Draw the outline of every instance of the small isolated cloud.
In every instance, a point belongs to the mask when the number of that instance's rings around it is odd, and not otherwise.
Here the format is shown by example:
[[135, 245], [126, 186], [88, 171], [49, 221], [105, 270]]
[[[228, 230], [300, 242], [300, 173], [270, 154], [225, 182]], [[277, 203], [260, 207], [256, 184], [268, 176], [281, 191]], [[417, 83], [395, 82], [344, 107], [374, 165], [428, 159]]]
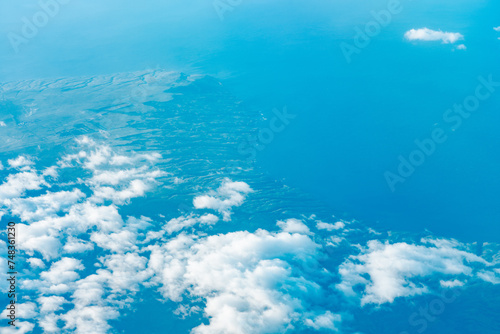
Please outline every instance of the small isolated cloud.
[[465, 50], [468, 48], [463, 44], [459, 44], [461, 45], [457, 45], [456, 49], [459, 50]]
[[444, 44], [453, 44], [459, 40], [463, 40], [465, 38], [462, 34], [454, 32], [449, 32], [437, 31], [426, 28], [422, 28], [420, 29], [412, 29], [406, 32], [404, 36], [408, 40], [412, 41], [416, 40], [425, 41], [440, 41]]
[[320, 230], [325, 230], [330, 231], [342, 229], [345, 227], [345, 223], [344, 223], [341, 221], [339, 221], [334, 224], [327, 223], [320, 221], [318, 221], [316, 225], [316, 228]]
[[463, 282], [459, 280], [455, 279], [456, 280], [450, 280], [446, 281], [442, 280], [440, 282], [441, 287], [445, 288], [449, 288], [460, 287], [464, 285], [464, 282]]
[[493, 28], [493, 29], [498, 32], [500, 32], [500, 26], [496, 27]]
[[4, 121], [0, 121], [0, 126], [2, 127], [6, 127], [6, 123]]

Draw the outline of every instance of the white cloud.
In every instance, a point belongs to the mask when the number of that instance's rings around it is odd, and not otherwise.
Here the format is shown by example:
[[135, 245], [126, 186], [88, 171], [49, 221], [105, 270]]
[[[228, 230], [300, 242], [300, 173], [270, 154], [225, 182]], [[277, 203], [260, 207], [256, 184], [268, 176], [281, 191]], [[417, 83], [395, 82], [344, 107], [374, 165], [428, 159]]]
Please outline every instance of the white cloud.
[[76, 253], [83, 253], [91, 250], [95, 248], [94, 247], [93, 243], [86, 241], [70, 236], [67, 240], [63, 247], [64, 252], [67, 253], [71, 254]]
[[76, 271], [84, 270], [84, 267], [81, 262], [82, 261], [72, 258], [63, 258], [56, 262], [50, 267], [49, 271], [43, 272], [41, 274], [41, 278], [44, 279], [53, 284], [57, 284], [74, 281], [79, 278], [79, 274]]
[[[60, 252], [61, 243], [57, 236], [51, 235], [46, 235], [44, 231], [30, 231], [30, 225], [18, 224], [17, 226], [19, 233], [18, 244], [27, 254], [32, 256], [35, 251], [39, 252], [45, 260], [53, 259], [58, 257]], [[27, 232], [29, 233], [22, 233]]]
[[77, 189], [70, 191], [62, 191], [54, 193], [48, 192], [45, 194], [35, 197], [21, 198], [17, 198], [5, 201], [5, 205], [11, 210], [12, 214], [19, 216], [24, 221], [30, 222], [41, 219], [60, 211], [65, 211], [80, 200], [85, 197], [84, 193]]
[[282, 231], [290, 233], [311, 234], [311, 233], [308, 227], [301, 221], [297, 219], [291, 218], [293, 219], [288, 219], [285, 221], [278, 221], [277, 224], [281, 229]]
[[45, 268], [45, 264], [41, 259], [32, 257], [27, 259], [27, 262], [30, 264], [31, 268], [41, 268], [41, 269]]
[[47, 168], [42, 172], [43, 177], [44, 176], [49, 176], [55, 179], [57, 179], [58, 175], [57, 166], [51, 166]]
[[441, 287], [447, 288], [460, 287], [464, 285], [465, 283], [459, 280], [455, 279], [456, 280], [447, 280], [449, 281], [440, 280], [439, 284], [440, 282]]
[[30, 323], [26, 321], [16, 321], [16, 326], [14, 327], [0, 327], [0, 334], [23, 334], [32, 332], [35, 326], [33, 323]]
[[[148, 246], [152, 253], [148, 265], [157, 275], [151, 279], [161, 284], [160, 290], [165, 297], [174, 301], [181, 301], [185, 295], [206, 300], [205, 313], [209, 318], [209, 324], [197, 326], [192, 333], [245, 333], [282, 332], [292, 324], [300, 324], [316, 328], [335, 329], [335, 324], [341, 317], [324, 311], [318, 314], [306, 314], [307, 302], [313, 302], [314, 296], [321, 293], [318, 285], [292, 273], [292, 267], [285, 259], [301, 259], [305, 262], [314, 261], [318, 245], [307, 236], [303, 234], [284, 232], [273, 233], [262, 230], [252, 233], [242, 231], [205, 237], [182, 234], [162, 245]], [[295, 222], [288, 227], [296, 227], [300, 225]], [[301, 226], [300, 231], [306, 231]]]
[[[198, 313], [206, 317], [192, 332], [205, 334], [283, 332], [295, 329], [338, 331], [342, 319], [332, 308], [325, 306], [323, 297], [330, 297], [326, 287], [338, 279], [319, 264], [328, 255], [321, 248], [326, 245], [347, 245], [347, 231], [342, 231], [342, 236], [314, 236], [307, 225], [297, 218], [278, 221], [279, 231], [244, 231], [207, 235], [210, 229], [220, 218], [210, 213], [194, 213], [175, 218], [168, 217], [164, 225], [145, 217], [126, 217], [119, 207], [135, 196], [145, 196], [166, 173], [149, 164], [161, 158], [154, 155], [119, 155], [110, 149], [102, 149], [89, 139], [82, 138], [79, 143], [89, 148], [63, 158], [53, 172], [40, 174], [33, 169], [13, 172], [0, 187], [0, 206], [26, 222], [18, 224], [19, 234], [18, 245], [29, 255], [39, 252], [44, 260], [33, 257], [28, 260], [32, 276], [23, 280], [21, 288], [32, 295], [40, 314], [34, 318], [46, 332], [105, 333], [112, 331], [109, 321], [115, 319], [136, 300], [135, 294], [145, 288], [157, 289], [165, 299], [181, 303], [177, 312], [180, 316]], [[459, 249], [458, 244], [441, 240], [424, 240], [425, 245], [387, 244], [372, 242], [357, 255], [346, 260], [341, 267], [342, 282], [338, 287], [348, 295], [356, 295], [354, 285], [361, 284], [363, 293], [359, 296], [365, 303], [390, 301], [399, 296], [425, 292], [428, 287], [420, 282], [425, 278], [426, 285], [434, 273], [442, 275], [434, 280], [444, 287], [477, 277], [494, 283], [498, 273], [490, 271], [485, 261]], [[252, 190], [248, 184], [225, 179], [218, 189], [196, 197], [193, 202], [196, 209], [214, 209], [229, 221], [233, 207], [240, 206]], [[71, 174], [80, 176], [65, 185], [57, 184], [65, 190], [49, 193], [51, 175], [64, 174], [64, 168], [72, 168]], [[314, 221], [318, 229], [330, 231], [344, 229], [345, 222], [330, 224]], [[97, 251], [83, 261], [65, 256], [75, 257], [92, 249]], [[38, 196], [26, 197], [26, 190], [42, 190]], [[333, 301], [343, 297], [334, 291]], [[478, 272], [472, 264], [483, 267]], [[131, 184], [142, 186], [134, 190]], [[0, 270], [6, 264], [0, 261]], [[41, 273], [46, 264], [49, 269]]]
[[426, 28], [419, 29], [411, 29], [405, 33], [405, 38], [411, 41], [415, 40], [426, 41], [440, 41], [445, 44], [452, 44], [465, 38], [462, 34], [454, 32], [449, 32], [437, 31]]
[[466, 50], [467, 48], [464, 44], [460, 44], [456, 46], [456, 49], [459, 50]]
[[144, 154], [121, 155], [113, 151], [110, 146], [97, 144], [96, 142], [88, 137], [84, 136], [76, 140], [77, 144], [82, 148], [78, 153], [65, 155], [59, 162], [59, 166], [71, 166], [73, 162], [83, 165], [87, 169], [93, 171], [97, 171], [102, 168], [111, 166], [118, 167], [126, 165], [135, 165], [142, 162], [155, 163], [160, 160], [162, 156], [156, 152]]
[[[25, 302], [16, 304], [16, 317], [15, 326], [6, 325], [5, 327], [0, 327], [0, 334], [23, 334], [32, 332], [35, 324], [25, 321], [21, 320], [32, 319], [37, 316], [36, 308], [36, 304], [31, 302]], [[1, 312], [0, 317], [5, 320], [5, 325], [9, 319], [7, 318], [8, 310], [6, 309]]]
[[[21, 288], [39, 295], [36, 299], [42, 311], [36, 322], [47, 332], [60, 332], [59, 323], [65, 323], [63, 330], [78, 333], [108, 333], [110, 328], [108, 320], [117, 318], [120, 314], [119, 310], [135, 300], [130, 296], [141, 284], [146, 283], [152, 271], [146, 268], [148, 259], [139, 255], [138, 238], [143, 230], [152, 226], [149, 217], [129, 217], [124, 221], [119, 212], [119, 205], [127, 203], [133, 197], [142, 196], [156, 185], [157, 179], [167, 174], [150, 165], [162, 157], [158, 154], [131, 154], [127, 156], [118, 155], [108, 147], [98, 145], [87, 137], [77, 141], [85, 149], [63, 157], [57, 166], [50, 166], [40, 173], [22, 156], [8, 162], [13, 167], [22, 167], [21, 171], [9, 175], [0, 187], [0, 212], [7, 212], [27, 223], [18, 223], [18, 247], [32, 257], [36, 251], [47, 261], [49, 269], [40, 273], [38, 269], [46, 267], [41, 259], [34, 257], [28, 259], [36, 279], [26, 278], [21, 284]], [[100, 265], [95, 274], [79, 279], [84, 266], [82, 261], [75, 258], [61, 257], [62, 254], [78, 254], [96, 248], [113, 253], [99, 258]], [[58, 183], [57, 187], [74, 187], [69, 190], [50, 192], [51, 182], [55, 182], [60, 170], [72, 168], [71, 174], [82, 176], [66, 183]], [[206, 215], [199, 218], [200, 223], [209, 224], [218, 219], [215, 215]], [[27, 190], [41, 190], [38, 196], [25, 197]], [[73, 305], [70, 311], [61, 310], [61, 303]], [[66, 301], [61, 294], [71, 294], [71, 298]], [[26, 328], [33, 328], [32, 324], [21, 323]], [[111, 201], [112, 204], [104, 205], [103, 200]], [[6, 265], [2, 258], [0, 267]]]
[[9, 164], [11, 168], [18, 168], [22, 167], [29, 166], [33, 165], [34, 163], [31, 159], [25, 156], [21, 155], [14, 159], [8, 159], [8, 164]]
[[88, 307], [76, 308], [71, 310], [67, 313], [61, 316], [60, 318], [65, 321], [64, 329], [77, 334], [103, 334], [108, 333], [111, 328], [107, 321], [120, 317], [120, 313], [115, 308], [107, 306], [108, 307], [98, 306], [86, 306]]
[[6, 182], [0, 185], [0, 205], [6, 199], [18, 197], [24, 194], [28, 190], [40, 190], [42, 185], [46, 185], [44, 178], [35, 172], [29, 171], [25, 171], [15, 174], [10, 174], [7, 178]]
[[341, 221], [339, 221], [334, 224], [327, 223], [320, 221], [318, 221], [316, 225], [316, 228], [320, 230], [325, 230], [330, 231], [342, 229], [345, 227], [345, 223]]
[[326, 239], [326, 245], [329, 246], [336, 247], [340, 245], [340, 244], [346, 239], [342, 237], [332, 236]]
[[323, 314], [321, 314], [317, 316], [313, 319], [306, 319], [305, 324], [310, 327], [314, 328], [316, 330], [329, 329], [334, 331], [338, 331], [336, 323], [340, 322], [341, 320], [341, 316], [337, 314], [333, 314], [332, 312], [328, 311]]
[[361, 304], [372, 303], [380, 304], [393, 301], [396, 297], [410, 296], [429, 292], [429, 287], [417, 279], [425, 277], [438, 277], [442, 275], [454, 277], [473, 277], [475, 270], [472, 265], [481, 266], [489, 265], [485, 260], [473, 254], [459, 249], [459, 243], [443, 240], [422, 240], [428, 244], [432, 244], [432, 246], [402, 243], [388, 244], [374, 240], [367, 243], [368, 247], [363, 249], [360, 255], [351, 257], [340, 266], [339, 271], [343, 281], [336, 287], [349, 296], [357, 296], [353, 289], [357, 285], [364, 287], [361, 299]]
[[219, 219], [218, 217], [212, 214], [207, 214], [200, 217], [192, 215], [187, 217], [181, 216], [183, 217], [174, 218], [167, 222], [166, 226], [164, 228], [167, 233], [171, 234], [175, 232], [178, 232], [188, 227], [191, 227], [197, 224], [204, 225], [213, 225], [217, 223]]
[[493, 28], [493, 29], [498, 32], [500, 32], [500, 26], [496, 27]]
[[67, 301], [64, 297], [58, 296], [51, 296], [47, 297], [43, 296], [37, 299], [40, 306], [40, 312], [42, 313], [53, 312], [61, 310], [63, 304], [67, 303]]
[[121, 252], [131, 250], [137, 250], [136, 241], [136, 234], [130, 231], [125, 230], [112, 233], [93, 232], [90, 239], [98, 246], [103, 249], [107, 249], [116, 252]]
[[[24, 303], [20, 303], [16, 304], [16, 317], [20, 319], [32, 319], [38, 314], [36, 310], [37, 306], [35, 303], [30, 302], [26, 302]], [[5, 309], [0, 315], [1, 319], [5, 319], [7, 318], [7, 314], [9, 314], [9, 310]]]
[[123, 204], [128, 203], [130, 199], [138, 197], [143, 197], [147, 191], [151, 189], [151, 187], [141, 180], [134, 180], [129, 183], [129, 186], [122, 190], [117, 190], [111, 187], [99, 187], [95, 189], [93, 199], [97, 199], [99, 201], [110, 200], [114, 203], [119, 204]]
[[31, 254], [36, 251], [42, 254], [45, 259], [55, 258], [59, 256], [62, 246], [61, 241], [64, 241], [64, 235], [77, 235], [81, 233], [87, 233], [88, 230], [94, 227], [102, 233], [107, 233], [118, 229], [123, 226], [123, 222], [116, 206], [112, 205], [106, 206], [93, 204], [88, 202], [74, 204], [65, 215], [49, 215], [28, 225], [22, 224], [17, 225], [19, 232], [18, 243], [21, 248]]
[[484, 270], [478, 273], [478, 277], [487, 282], [494, 284], [500, 284], [500, 272], [497, 268], [495, 271], [488, 271]]
[[208, 194], [195, 197], [193, 201], [194, 207], [197, 209], [212, 209], [217, 211], [223, 215], [223, 221], [230, 221], [232, 207], [238, 206], [242, 205], [247, 194], [253, 191], [248, 184], [241, 182], [234, 182], [229, 179], [225, 179], [220, 187], [215, 191], [210, 191]]
[[152, 269], [147, 266], [149, 259], [136, 253], [125, 253], [123, 254], [114, 254], [107, 256], [103, 259], [103, 264], [106, 269], [102, 269], [98, 270], [98, 274], [107, 279], [107, 284], [111, 289], [112, 292], [130, 293], [132, 291], [138, 291], [139, 285], [148, 280], [153, 273]]

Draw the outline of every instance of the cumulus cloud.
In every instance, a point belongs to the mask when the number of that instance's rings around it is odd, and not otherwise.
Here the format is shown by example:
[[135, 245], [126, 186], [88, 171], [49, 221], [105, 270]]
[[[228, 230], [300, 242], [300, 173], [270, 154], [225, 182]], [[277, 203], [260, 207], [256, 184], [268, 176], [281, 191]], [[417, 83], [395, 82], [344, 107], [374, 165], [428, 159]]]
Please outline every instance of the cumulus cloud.
[[108, 333], [111, 328], [108, 322], [119, 317], [120, 314], [118, 310], [112, 307], [94, 306], [96, 305], [72, 309], [67, 313], [60, 316], [61, 320], [65, 321], [64, 329], [65, 329], [78, 334], [101, 334]]
[[14, 327], [1, 327], [0, 330], [0, 334], [23, 334], [32, 332], [35, 326], [35, 324], [27, 322], [28, 321], [19, 321], [21, 322], [16, 322], [16, 326]]
[[328, 311], [323, 314], [321, 314], [312, 319], [306, 319], [305, 324], [310, 327], [314, 328], [316, 330], [328, 329], [334, 331], [338, 331], [337, 325], [341, 320], [341, 316], [338, 314], [333, 314], [332, 312]]
[[362, 304], [371, 303], [381, 304], [394, 301], [396, 297], [410, 296], [429, 292], [429, 286], [423, 283], [422, 278], [429, 277], [435, 278], [440, 276], [464, 278], [465, 277], [474, 277], [477, 266], [482, 267], [489, 265], [485, 260], [473, 254], [460, 249], [457, 243], [444, 240], [424, 240], [425, 245], [418, 245], [403, 243], [382, 243], [376, 240], [370, 241], [358, 256], [353, 256], [342, 264], [338, 269], [343, 281], [336, 286], [348, 296], [358, 296], [353, 288], [357, 286], [361, 287], [360, 299]]
[[195, 197], [193, 201], [194, 207], [197, 209], [212, 209], [217, 211], [223, 215], [223, 221], [229, 221], [231, 217], [231, 211], [232, 207], [236, 207], [242, 205], [247, 194], [253, 191], [247, 183], [243, 182], [234, 182], [229, 179], [225, 179], [220, 187], [215, 191], [210, 191], [208, 194]]
[[25, 156], [21, 155], [14, 159], [8, 159], [8, 163], [11, 168], [18, 168], [22, 167], [29, 166], [33, 165], [34, 163], [31, 159]]
[[18, 242], [19, 246], [30, 254], [34, 252], [39, 252], [46, 259], [50, 259], [58, 257], [61, 253], [62, 246], [61, 241], [64, 241], [64, 237], [76, 236], [85, 233], [90, 229], [95, 228], [104, 234], [118, 229], [124, 224], [116, 206], [112, 205], [107, 206], [86, 202], [75, 204], [67, 210], [69, 211], [62, 215], [49, 215], [28, 225], [24, 224], [17, 224], [19, 232]]
[[[29, 302], [24, 302], [26, 303], [21, 303], [17, 304], [17, 312], [16, 316], [21, 319], [31, 319], [35, 317], [38, 314], [36, 310], [37, 306], [35, 303]], [[0, 316], [5, 319], [9, 311], [4, 309]]]
[[90, 178], [85, 180], [85, 184], [93, 190], [91, 201], [98, 202], [111, 201], [118, 205], [129, 203], [131, 199], [144, 196], [145, 193], [153, 189], [157, 183], [158, 179], [168, 174], [151, 166], [161, 158], [161, 155], [157, 153], [141, 154], [135, 154], [127, 156], [116, 153], [109, 146], [103, 145], [99, 145], [91, 139], [87, 137], [82, 137], [76, 141], [82, 148], [78, 153], [65, 155], [59, 162], [59, 166], [64, 168], [80, 166], [91, 171], [94, 175]]
[[24, 171], [22, 172], [8, 175], [6, 182], [0, 185], [0, 204], [3, 204], [3, 201], [7, 199], [18, 197], [25, 194], [26, 191], [31, 190], [37, 190], [41, 189], [42, 185], [47, 185], [44, 177], [33, 171]]
[[41, 259], [33, 257], [31, 257], [27, 259], [27, 262], [30, 264], [31, 268], [41, 268], [41, 269], [45, 268], [45, 264]]
[[[19, 234], [18, 245], [30, 255], [38, 252], [47, 260], [59, 257], [62, 251], [69, 254], [83, 252], [93, 249], [93, 245], [82, 241], [75, 242], [78, 236], [94, 228], [100, 233], [93, 233], [93, 241], [103, 246], [108, 242], [110, 243], [103, 248], [116, 250], [130, 245], [135, 239], [130, 235], [123, 239], [128, 232], [123, 232], [119, 239], [118, 234], [106, 235], [123, 226], [123, 221], [118, 211], [118, 206], [129, 203], [131, 199], [143, 196], [157, 185], [159, 179], [167, 174], [151, 165], [160, 158], [160, 154], [131, 154], [127, 157], [118, 154], [106, 146], [98, 145], [87, 137], [77, 140], [80, 150], [75, 154], [68, 154], [60, 160], [58, 166], [47, 167], [40, 173], [29, 162], [30, 168], [8, 175], [4, 183], [0, 185], [0, 206], [29, 224], [18, 224]], [[80, 173], [81, 177], [74, 184], [69, 183], [65, 186], [74, 186], [73, 189], [54, 192], [47, 191], [57, 179], [58, 170], [72, 168], [74, 173]], [[27, 164], [27, 158], [21, 156], [8, 162], [12, 167]], [[31, 190], [37, 190], [37, 196], [25, 197]], [[82, 170], [91, 169], [91, 177]], [[56, 183], [59, 188], [66, 184]], [[134, 166], [124, 167], [126, 163]], [[122, 241], [124, 242], [122, 246], [117, 245]], [[117, 242], [113, 242], [111, 238], [115, 238]], [[82, 189], [77, 188], [78, 184]]]
[[54, 312], [58, 311], [62, 309], [62, 305], [68, 302], [64, 297], [58, 296], [51, 296], [47, 297], [43, 296], [38, 298], [38, 302], [40, 306], [40, 312], [43, 313]]
[[[0, 334], [23, 334], [32, 332], [36, 324], [23, 320], [29, 319], [30, 320], [37, 316], [36, 304], [31, 302], [26, 302], [17, 304], [16, 311], [16, 317], [18, 318], [15, 323], [15, 326], [10, 326], [0, 327]], [[7, 322], [7, 316], [8, 310], [4, 310], [0, 315]]]
[[78, 189], [75, 189], [71, 191], [62, 191], [53, 193], [49, 192], [40, 196], [24, 198], [16, 198], [11, 200], [7, 199], [4, 203], [11, 211], [15, 215], [19, 216], [24, 221], [32, 222], [33, 221], [45, 218], [46, 216], [53, 215], [60, 211], [65, 211], [80, 200], [85, 197], [84, 193]]
[[94, 247], [93, 243], [86, 241], [70, 236], [67, 240], [63, 247], [64, 252], [67, 253], [71, 254], [76, 253], [83, 253], [90, 250], [94, 249]]
[[285, 232], [292, 233], [311, 234], [311, 232], [309, 228], [301, 221], [297, 219], [291, 218], [293, 219], [288, 219], [285, 221], [278, 221], [277, 225]]
[[84, 269], [84, 267], [81, 262], [82, 261], [72, 258], [63, 258], [52, 265], [48, 271], [41, 273], [41, 278], [46, 280], [53, 284], [58, 284], [76, 280], [80, 275], [76, 272]]
[[496, 27], [493, 28], [493, 29], [498, 32], [500, 32], [500, 26]]
[[[27, 278], [22, 282], [22, 288], [40, 295], [36, 299], [40, 308], [40, 314], [37, 318], [38, 324], [47, 332], [61, 332], [60, 323], [64, 324], [64, 330], [79, 333], [107, 333], [111, 327], [107, 322], [120, 316], [119, 310], [132, 302], [131, 293], [138, 290], [138, 285], [146, 282], [151, 273], [146, 267], [147, 259], [139, 255], [138, 239], [144, 229], [151, 227], [151, 219], [144, 217], [123, 219], [119, 212], [119, 206], [128, 203], [131, 198], [143, 196], [157, 184], [157, 179], [167, 175], [152, 165], [162, 157], [158, 154], [130, 154], [126, 156], [118, 154], [106, 146], [98, 145], [86, 136], [77, 141], [79, 152], [65, 156], [55, 165], [37, 171], [33, 163], [24, 156], [9, 160], [9, 165], [17, 170], [9, 175], [0, 186], [0, 207], [2, 211], [18, 217], [24, 223], [18, 223], [18, 248], [32, 257], [39, 253], [47, 263], [36, 257], [26, 259], [34, 273], [38, 273], [35, 279]], [[82, 260], [61, 255], [85, 253], [97, 247], [101, 250], [100, 267], [95, 274], [79, 278], [85, 268]], [[49, 192], [60, 173], [69, 168], [76, 181], [54, 184], [58, 189], [66, 187], [73, 188]], [[33, 329], [33, 324], [21, 322], [15, 332]], [[208, 215], [200, 219], [201, 223], [212, 223], [217, 216]], [[63, 298], [62, 294], [70, 294], [70, 299]], [[40, 273], [47, 265], [49, 269]], [[1, 265], [5, 264], [2, 258]]]
[[462, 34], [455, 32], [449, 32], [437, 31], [426, 28], [422, 28], [420, 29], [412, 29], [406, 32], [404, 36], [408, 40], [412, 41], [416, 40], [423, 41], [440, 41], [445, 44], [453, 44], [459, 40], [463, 40], [464, 36]]
[[[321, 294], [321, 288], [315, 283], [293, 273], [292, 266], [286, 259], [299, 258], [303, 261], [315, 261], [315, 255], [319, 246], [307, 235], [282, 231], [275, 233], [259, 230], [253, 233], [243, 231], [204, 237], [182, 234], [162, 245], [148, 246], [151, 253], [149, 264], [156, 274], [152, 280], [161, 284], [160, 290], [166, 298], [175, 301], [181, 301], [185, 295], [206, 300], [204, 311], [209, 318], [209, 323], [200, 325], [193, 329], [193, 333], [244, 333], [283, 332], [292, 324], [317, 328], [335, 329], [335, 323], [340, 321], [340, 316], [325, 311], [314, 314], [306, 314], [309, 304]], [[295, 221], [290, 225], [295, 230], [299, 221]]]
[[318, 221], [316, 225], [316, 228], [320, 230], [325, 230], [330, 231], [342, 229], [345, 227], [345, 223], [341, 221], [339, 221], [334, 224], [327, 223], [320, 221]]

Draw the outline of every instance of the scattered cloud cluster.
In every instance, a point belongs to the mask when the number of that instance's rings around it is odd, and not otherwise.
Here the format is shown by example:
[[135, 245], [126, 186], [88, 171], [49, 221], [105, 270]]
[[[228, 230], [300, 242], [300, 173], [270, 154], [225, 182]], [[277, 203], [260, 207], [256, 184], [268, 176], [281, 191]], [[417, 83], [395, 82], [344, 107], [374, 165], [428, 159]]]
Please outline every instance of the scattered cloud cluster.
[[[38, 171], [31, 160], [23, 156], [7, 161], [13, 171], [0, 186], [0, 210], [20, 219], [22, 223], [17, 224], [18, 234], [18, 247], [29, 256], [27, 262], [31, 268], [33, 278], [21, 281], [23, 290], [32, 292], [36, 297], [37, 322], [47, 332], [60, 332], [58, 323], [64, 322], [64, 330], [79, 333], [106, 333], [109, 329], [108, 320], [119, 317], [118, 309], [129, 303], [127, 295], [113, 295], [110, 291], [129, 291], [135, 287], [130, 282], [142, 282], [148, 278], [142, 274], [146, 261], [137, 260], [140, 231], [150, 226], [150, 219], [143, 217], [122, 217], [119, 211], [120, 206], [125, 205], [134, 198], [144, 196], [167, 174], [153, 166], [161, 157], [157, 154], [135, 154], [124, 156], [112, 151], [108, 146], [98, 144], [86, 137], [77, 140], [77, 153], [64, 156], [54, 166]], [[81, 272], [95, 264], [90, 261], [86, 254], [96, 248], [100, 249], [101, 258], [96, 259], [101, 268], [94, 274], [81, 279]], [[71, 182], [59, 182], [59, 174], [75, 175]], [[25, 322], [19, 322], [16, 333], [28, 328]], [[65, 313], [61, 305], [74, 305]]]
[[[31, 296], [23, 307], [26, 316], [13, 333], [29, 333], [37, 323], [45, 332], [106, 333], [111, 330], [110, 321], [118, 318], [134, 302], [137, 292], [152, 288], [160, 299], [176, 302], [179, 306], [175, 314], [188, 316], [196, 314], [206, 319], [193, 328], [192, 333], [278, 333], [301, 329], [338, 333], [349, 316], [344, 316], [354, 299], [361, 305], [389, 303], [400, 297], [430, 292], [434, 287], [431, 282], [444, 288], [465, 285], [474, 279], [489, 284], [500, 284], [500, 271], [497, 264], [470, 253], [458, 242], [425, 238], [420, 244], [382, 242], [374, 239], [362, 247], [346, 240], [356, 229], [344, 221], [325, 222], [315, 218], [290, 218], [277, 221], [273, 231], [262, 229], [251, 232], [244, 230], [209, 235], [210, 229], [222, 219], [227, 222], [253, 191], [247, 183], [224, 179], [210, 191], [194, 196], [193, 212], [157, 221], [145, 216], [125, 216], [122, 209], [136, 198], [147, 196], [167, 180], [177, 185], [176, 179], [155, 165], [162, 159], [158, 154], [119, 154], [106, 145], [100, 145], [85, 136], [77, 141], [76, 152], [62, 156], [55, 165], [38, 170], [35, 162], [26, 156], [8, 160], [8, 174], [0, 186], [0, 212], [19, 218], [18, 245], [27, 257], [27, 271], [20, 288]], [[365, 238], [375, 238], [380, 235], [366, 231]], [[0, 258], [0, 269], [5, 268], [5, 258]], [[10, 329], [0, 327], [0, 333], [11, 333]], [[346, 247], [337, 253], [340, 243]]]

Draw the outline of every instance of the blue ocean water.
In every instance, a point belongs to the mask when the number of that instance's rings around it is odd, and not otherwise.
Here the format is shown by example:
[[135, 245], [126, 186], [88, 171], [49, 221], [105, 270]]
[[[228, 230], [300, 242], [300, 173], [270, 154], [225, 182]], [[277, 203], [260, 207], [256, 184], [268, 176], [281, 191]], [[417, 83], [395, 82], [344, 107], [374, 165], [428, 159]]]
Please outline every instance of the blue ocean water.
[[[92, 2], [85, 6], [68, 4], [61, 7], [60, 13], [15, 53], [7, 40], [1, 45], [4, 81], [25, 78], [100, 74], [159, 67], [173, 70], [192, 69], [218, 77], [236, 95], [264, 113], [285, 106], [300, 117], [269, 144], [257, 159], [277, 177], [286, 177], [289, 182], [316, 196], [347, 216], [392, 227], [402, 226], [411, 231], [429, 229], [451, 237], [458, 237], [473, 241], [484, 241], [499, 232], [494, 223], [500, 218], [496, 203], [498, 193], [495, 125], [498, 121], [498, 97], [496, 93], [481, 105], [480, 109], [405, 182], [392, 192], [384, 177], [384, 172], [397, 170], [399, 155], [408, 156], [415, 148], [414, 140], [429, 136], [433, 128], [443, 123], [443, 113], [475, 91], [478, 76], [500, 78], [496, 61], [499, 45], [497, 41], [497, 4], [492, 1], [473, 3], [462, 1], [422, 2], [400, 1], [400, 10], [360, 52], [352, 54], [348, 63], [340, 47], [341, 42], [352, 43], [357, 29], [374, 20], [373, 13], [388, 9], [388, 2], [377, 1], [367, 4], [311, 2], [245, 2], [217, 11], [215, 3], [194, 1], [190, 5], [157, 1], [144, 5]], [[423, 27], [462, 32], [467, 51], [455, 50], [450, 45], [435, 43], [412, 43], [404, 40], [403, 33], [411, 28]], [[21, 17], [37, 10], [21, 2], [14, 6], [8, 6], [1, 13], [11, 13], [2, 22], [2, 32], [18, 32], [22, 27]], [[86, 11], [92, 11], [93, 20], [80, 22]]]
[[[322, 247], [312, 267], [302, 268], [301, 258], [281, 256], [278, 260], [289, 261], [294, 284], [278, 287], [305, 301], [307, 313], [328, 311], [342, 315], [341, 333], [498, 333], [498, 295], [499, 179], [498, 134], [500, 91], [500, 72], [497, 65], [500, 32], [496, 32], [499, 4], [492, 1], [401, 2], [402, 10], [348, 62], [340, 46], [352, 42], [357, 29], [374, 20], [373, 14], [389, 7], [386, 1], [361, 3], [312, 1], [307, 3], [296, 1], [243, 1], [219, 13], [212, 2], [153, 1], [146, 4], [89, 1], [84, 4], [69, 2], [16, 52], [7, 37], [0, 46], [1, 122], [2, 183], [14, 172], [6, 163], [22, 154], [35, 157], [37, 166], [47, 167], [74, 151], [75, 139], [87, 136], [120, 152], [159, 153], [164, 158], [156, 165], [171, 174], [161, 177], [161, 186], [119, 208], [121, 217], [152, 217], [151, 231], [156, 231], [171, 218], [193, 214], [193, 198], [217, 188], [225, 177], [248, 184], [255, 190], [232, 215], [232, 221], [222, 221], [207, 229], [194, 230], [202, 236], [219, 236], [237, 232], [280, 231], [277, 221], [300, 217], [312, 231], [317, 220], [350, 222], [345, 241], [334, 247], [325, 230], [309, 236]], [[484, 257], [488, 263], [471, 273], [460, 267], [457, 271], [468, 287], [433, 320], [411, 317], [421, 309], [441, 303], [439, 281], [449, 279], [440, 262], [435, 265], [436, 275], [405, 281], [404, 288], [429, 288], [429, 294], [404, 295], [388, 303], [360, 306], [339, 292], [337, 285], [344, 281], [340, 268], [372, 239], [388, 244], [403, 242], [420, 245], [422, 238], [452, 238], [464, 243], [456, 248]], [[212, 320], [204, 311], [179, 315], [179, 301], [166, 300], [145, 284], [128, 292], [135, 301], [121, 305], [119, 318], [108, 320], [114, 332], [133, 333], [185, 333]], [[0, 34], [19, 33], [26, 18], [40, 10], [39, 4], [24, 1], [0, 4]], [[387, 171], [397, 175], [401, 156], [406, 160], [438, 128], [446, 136], [402, 182], [388, 184]], [[438, 42], [410, 42], [403, 38], [408, 29], [425, 27], [463, 33], [466, 50]], [[446, 111], [475, 93], [478, 86], [491, 93], [470, 116], [459, 124], [445, 120]], [[83, 182], [88, 175], [68, 170], [49, 192], [64, 191], [70, 181]], [[97, 248], [85, 256], [82, 277], [93, 274], [95, 260], [108, 252]], [[329, 330], [294, 323], [280, 332], [315, 333]], [[181, 300], [180, 304], [203, 307], [209, 294]], [[322, 295], [309, 294], [308, 282], [317, 283]], [[374, 272], [361, 272], [357, 279], [376, 279]], [[369, 294], [362, 284], [354, 286], [355, 294]], [[39, 275], [26, 267], [26, 279], [37, 279]], [[35, 300], [38, 292], [31, 292], [24, 301]], [[44, 190], [29, 192], [30, 197], [42, 195]], [[10, 212], [2, 220], [18, 217]], [[323, 278], [323, 267], [332, 275]], [[33, 332], [43, 332], [38, 323]], [[463, 263], [475, 263], [469, 256]], [[494, 82], [485, 88], [484, 80]], [[92, 192], [82, 188], [88, 197]]]

